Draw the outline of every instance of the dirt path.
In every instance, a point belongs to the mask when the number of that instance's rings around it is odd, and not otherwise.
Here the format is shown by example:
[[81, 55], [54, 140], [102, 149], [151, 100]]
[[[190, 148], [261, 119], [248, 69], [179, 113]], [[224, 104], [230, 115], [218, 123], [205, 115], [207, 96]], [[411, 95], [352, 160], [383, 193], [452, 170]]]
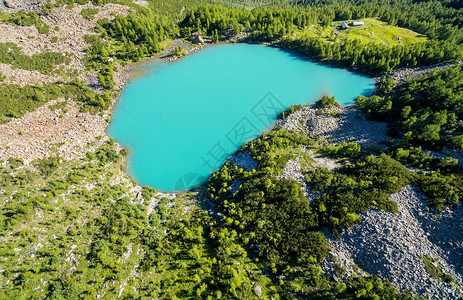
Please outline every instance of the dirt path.
[[397, 83], [397, 85], [403, 85], [406, 81], [414, 79], [421, 75], [427, 74], [435, 70], [443, 70], [443, 69], [458, 65], [463, 66], [463, 62], [459, 62], [455, 63], [444, 63], [431, 66], [420, 67], [410, 68], [403, 68], [395, 70], [388, 75], [392, 76]]

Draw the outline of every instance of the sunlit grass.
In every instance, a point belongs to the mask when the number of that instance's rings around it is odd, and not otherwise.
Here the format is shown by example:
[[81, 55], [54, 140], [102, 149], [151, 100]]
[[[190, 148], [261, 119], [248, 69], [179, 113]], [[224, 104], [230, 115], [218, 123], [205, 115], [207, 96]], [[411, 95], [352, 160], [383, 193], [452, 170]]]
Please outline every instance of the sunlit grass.
[[385, 22], [371, 18], [370, 18], [360, 20], [366, 23], [362, 26], [351, 26], [345, 30], [339, 30], [337, 36], [335, 33], [336, 29], [340, 26], [342, 22], [350, 23], [352, 20], [334, 22], [328, 27], [323, 28], [323, 27], [317, 25], [313, 25], [301, 32], [297, 33], [297, 35], [304, 34], [313, 37], [319, 37], [331, 41], [347, 39], [357, 39], [365, 43], [369, 43], [371, 42], [391, 46], [402, 44], [412, 44], [427, 41], [426, 37], [411, 30], [395, 26], [392, 26]]

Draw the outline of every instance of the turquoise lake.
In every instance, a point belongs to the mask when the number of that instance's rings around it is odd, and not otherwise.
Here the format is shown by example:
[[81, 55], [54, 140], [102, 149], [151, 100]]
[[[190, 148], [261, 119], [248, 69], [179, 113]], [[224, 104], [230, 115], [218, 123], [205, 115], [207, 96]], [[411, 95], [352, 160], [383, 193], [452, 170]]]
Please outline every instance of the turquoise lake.
[[264, 131], [272, 127], [279, 113], [291, 105], [312, 103], [324, 95], [335, 96], [338, 103], [351, 104], [358, 95], [369, 95], [374, 88], [375, 83], [373, 79], [344, 70], [321, 65], [289, 52], [277, 48], [255, 45], [238, 44], [210, 47], [174, 63], [153, 62], [147, 67], [151, 69], [147, 74], [133, 80], [127, 84], [115, 109], [107, 134], [130, 149], [128, 171], [134, 179], [142, 185], [149, 185], [163, 192], [183, 191], [204, 183], [212, 172], [216, 171], [243, 143], [257, 137]]

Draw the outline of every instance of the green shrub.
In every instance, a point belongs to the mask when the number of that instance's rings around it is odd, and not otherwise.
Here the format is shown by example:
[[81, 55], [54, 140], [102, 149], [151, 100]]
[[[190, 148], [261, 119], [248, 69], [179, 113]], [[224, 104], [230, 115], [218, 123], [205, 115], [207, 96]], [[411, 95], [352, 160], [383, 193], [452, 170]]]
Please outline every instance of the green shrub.
[[451, 175], [446, 176], [442, 174], [438, 173], [433, 173], [428, 175], [420, 174], [417, 176], [416, 183], [420, 188], [423, 193], [427, 197], [428, 205], [437, 209], [438, 210], [442, 210], [444, 207], [444, 205], [452, 205], [457, 203], [463, 194], [463, 177], [461, 174]]
[[423, 261], [425, 265], [426, 270], [430, 276], [435, 278], [440, 281], [445, 281], [443, 282], [450, 283], [455, 281], [455, 279], [449, 274], [447, 274], [443, 273], [440, 267], [436, 265], [437, 261], [437, 260], [427, 256], [421, 255], [420, 257]]
[[45, 3], [47, 4], [43, 5], [43, 9], [46, 15], [51, 14], [51, 10], [53, 6], [51, 3]]
[[324, 108], [322, 109], [331, 108], [336, 108], [342, 106], [336, 102], [335, 97], [323, 96], [322, 98], [315, 102], [315, 104], [311, 105], [315, 108]]
[[142, 191], [142, 195], [145, 200], [151, 200], [157, 192], [156, 189], [153, 188], [149, 186], [144, 186], [143, 190]]
[[300, 105], [291, 105], [289, 109], [282, 112], [278, 117], [280, 119], [284, 119], [288, 117], [288, 116], [296, 111], [302, 110], [304, 106]]
[[111, 102], [111, 98], [108, 93], [100, 94], [96, 94], [82, 83], [77, 81], [67, 84], [59, 84], [29, 85], [24, 86], [0, 84], [0, 118], [4, 123], [8, 122], [10, 118], [19, 118], [27, 112], [32, 111], [49, 101], [62, 97], [67, 99], [72, 97], [76, 100], [81, 102], [82, 110], [94, 113], [102, 110], [108, 108]]
[[22, 159], [18, 159], [10, 158], [9, 160], [8, 158], [8, 163], [9, 163], [12, 169], [16, 169], [21, 166], [23, 165], [23, 161]]
[[351, 226], [361, 221], [355, 213], [367, 210], [371, 207], [397, 212], [397, 204], [389, 199], [389, 194], [398, 192], [405, 186], [411, 183], [414, 178], [412, 173], [398, 162], [385, 155], [378, 156], [369, 156], [358, 160], [341, 168], [339, 172], [332, 172], [323, 168], [317, 168], [310, 171], [305, 176], [312, 192], [323, 192], [316, 199], [314, 207], [318, 214], [321, 226], [327, 226], [332, 228], [336, 228], [340, 226]]
[[53, 174], [53, 172], [57, 170], [60, 164], [61, 160], [59, 157], [54, 156], [50, 156], [50, 157], [42, 159], [38, 159], [34, 164], [37, 168], [39, 171], [40, 175], [42, 175], [45, 179]]
[[98, 9], [87, 8], [83, 8], [80, 13], [83, 17], [89, 20], [93, 20], [94, 19], [96, 14], [98, 14]]
[[324, 147], [320, 149], [320, 154], [321, 153], [326, 156], [336, 158], [342, 158], [346, 157], [357, 158], [361, 156], [362, 152], [361, 148], [357, 143], [351, 142], [344, 142], [337, 145], [327, 145]]
[[392, 76], [383, 76], [380, 81], [378, 85], [377, 90], [378, 94], [383, 95], [387, 94], [387, 93], [391, 92], [396, 85], [396, 82]]

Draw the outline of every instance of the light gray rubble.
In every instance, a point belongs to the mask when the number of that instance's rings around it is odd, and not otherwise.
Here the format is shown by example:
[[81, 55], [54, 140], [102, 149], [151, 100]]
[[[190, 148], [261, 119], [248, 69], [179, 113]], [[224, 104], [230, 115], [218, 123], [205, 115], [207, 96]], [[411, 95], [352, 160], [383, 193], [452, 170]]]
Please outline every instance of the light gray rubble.
[[[405, 290], [434, 299], [458, 299], [463, 297], [462, 275], [463, 271], [463, 242], [461, 238], [463, 234], [462, 218], [463, 214], [463, 209], [461, 205], [455, 211], [447, 210], [437, 214], [428, 211], [424, 198], [415, 187], [407, 186], [401, 192], [391, 195], [391, 200], [397, 202], [399, 210], [397, 214], [387, 211], [371, 210], [361, 214], [362, 222], [343, 231], [340, 239], [330, 238], [330, 245], [332, 249], [332, 257], [351, 274], [355, 264], [366, 272], [388, 279], [399, 289]], [[457, 282], [452, 285], [441, 282], [429, 275], [421, 258], [422, 255], [437, 260], [436, 264], [445, 274], [449, 274], [455, 278]], [[330, 260], [324, 264], [325, 271], [333, 273], [333, 264]]]
[[380, 142], [390, 139], [386, 136], [387, 129], [387, 125], [383, 122], [368, 121], [363, 119], [358, 111], [352, 106], [348, 106], [335, 109], [340, 115], [336, 117], [324, 114], [320, 115], [317, 114], [317, 109], [309, 107], [305, 107], [301, 110], [295, 112], [283, 120], [278, 120], [276, 125], [289, 130], [296, 130], [307, 134], [312, 137], [316, 137], [320, 136], [331, 143], [335, 144], [348, 141], [352, 141], [358, 143], [361, 147], [380, 146]]

